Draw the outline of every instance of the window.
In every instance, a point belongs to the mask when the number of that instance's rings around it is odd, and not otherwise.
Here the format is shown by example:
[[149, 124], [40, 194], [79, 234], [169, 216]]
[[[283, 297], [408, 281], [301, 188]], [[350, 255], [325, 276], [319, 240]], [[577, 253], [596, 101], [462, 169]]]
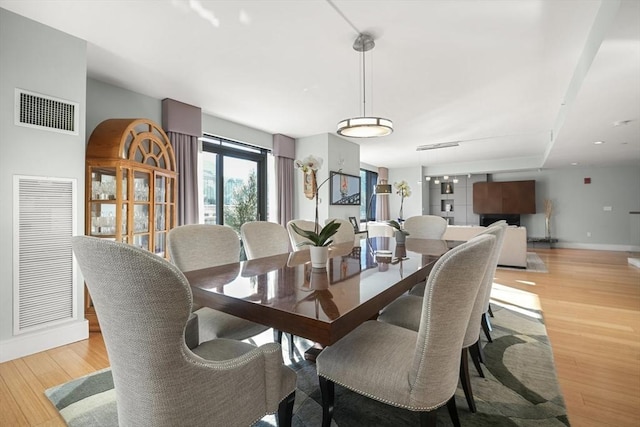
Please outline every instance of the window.
[[229, 225], [238, 232], [243, 222], [267, 219], [267, 150], [208, 135], [203, 138], [202, 169], [202, 188], [204, 223]]
[[375, 220], [376, 201], [374, 196], [374, 188], [377, 183], [378, 173], [363, 169], [360, 169], [361, 198], [360, 203], [360, 215], [361, 221], [365, 221], [369, 220], [371, 221]]

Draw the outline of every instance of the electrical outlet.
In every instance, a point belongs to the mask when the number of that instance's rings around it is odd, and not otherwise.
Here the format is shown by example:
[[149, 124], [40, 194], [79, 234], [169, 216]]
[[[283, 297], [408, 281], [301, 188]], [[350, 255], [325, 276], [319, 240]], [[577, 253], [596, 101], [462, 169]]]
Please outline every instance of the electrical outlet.
[[589, 232], [591, 231], [587, 232], [587, 237], [591, 237], [591, 232]]

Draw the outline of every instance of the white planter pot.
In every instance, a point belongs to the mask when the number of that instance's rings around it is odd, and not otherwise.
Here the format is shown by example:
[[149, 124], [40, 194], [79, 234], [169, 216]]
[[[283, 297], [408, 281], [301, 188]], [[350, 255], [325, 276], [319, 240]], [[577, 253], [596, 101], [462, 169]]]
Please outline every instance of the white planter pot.
[[326, 268], [328, 257], [328, 246], [310, 246], [310, 252], [311, 264], [313, 268]]

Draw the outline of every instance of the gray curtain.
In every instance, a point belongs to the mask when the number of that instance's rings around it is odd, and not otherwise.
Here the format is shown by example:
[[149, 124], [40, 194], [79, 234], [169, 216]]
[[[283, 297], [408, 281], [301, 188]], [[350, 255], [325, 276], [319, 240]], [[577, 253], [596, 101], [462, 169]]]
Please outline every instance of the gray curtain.
[[197, 174], [198, 154], [198, 137], [202, 136], [202, 115], [201, 108], [167, 98], [162, 101], [162, 125], [172, 145], [175, 154], [177, 178], [177, 225], [197, 224], [199, 220], [198, 203], [198, 179]]
[[273, 137], [275, 162], [277, 205], [277, 220], [281, 225], [286, 226], [287, 222], [293, 218], [294, 169], [295, 147], [295, 140], [287, 136], [280, 134], [275, 134]]
[[199, 220], [198, 203], [198, 178], [197, 174], [198, 154], [198, 141], [197, 137], [174, 132], [167, 132], [167, 135], [172, 145], [175, 155], [177, 176], [177, 225], [193, 224], [197, 224]]
[[[389, 195], [376, 195], [376, 213], [375, 217], [376, 221], [384, 221], [390, 219], [389, 208]], [[388, 168], [379, 167], [378, 170], [378, 179], [377, 184], [388, 184]]]

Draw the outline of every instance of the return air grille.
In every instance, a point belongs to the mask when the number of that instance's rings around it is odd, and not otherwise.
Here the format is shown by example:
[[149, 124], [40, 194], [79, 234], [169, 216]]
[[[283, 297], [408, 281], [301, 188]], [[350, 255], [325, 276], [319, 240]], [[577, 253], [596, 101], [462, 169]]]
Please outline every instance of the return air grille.
[[14, 190], [17, 200], [15, 219], [18, 231], [14, 237], [14, 321], [14, 332], [18, 334], [30, 330], [73, 319], [76, 315], [74, 304], [76, 292], [73, 257], [70, 240], [75, 228], [75, 214], [74, 203], [76, 188], [75, 180], [53, 178], [14, 176]]
[[79, 104], [27, 91], [20, 89], [16, 89], [16, 102], [15, 122], [17, 125], [76, 135], [78, 134]]

